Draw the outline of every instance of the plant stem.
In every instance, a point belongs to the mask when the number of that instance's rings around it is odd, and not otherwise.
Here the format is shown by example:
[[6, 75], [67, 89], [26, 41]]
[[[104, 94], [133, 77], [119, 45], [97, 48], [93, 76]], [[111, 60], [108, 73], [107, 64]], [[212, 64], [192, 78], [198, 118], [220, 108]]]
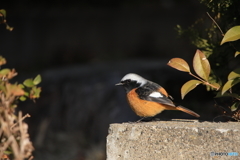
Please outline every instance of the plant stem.
[[205, 83], [205, 82], [206, 81], [201, 78], [195, 75], [190, 72], [189, 73], [189, 74], [202, 82]]
[[213, 88], [217, 90], [220, 88], [213, 85], [199, 77], [195, 75], [190, 72], [189, 73], [189, 74], [202, 82], [206, 85], [208, 85]]
[[206, 12], [209, 17], [215, 24], [219, 29], [222, 35], [223, 37], [224, 35], [224, 34], [220, 27], [217, 23], [210, 15], [208, 12]]
[[211, 87], [217, 89], [215, 90], [219, 90], [219, 87], [217, 87], [213, 85], [206, 81], [204, 83], [205, 85], [209, 85]]

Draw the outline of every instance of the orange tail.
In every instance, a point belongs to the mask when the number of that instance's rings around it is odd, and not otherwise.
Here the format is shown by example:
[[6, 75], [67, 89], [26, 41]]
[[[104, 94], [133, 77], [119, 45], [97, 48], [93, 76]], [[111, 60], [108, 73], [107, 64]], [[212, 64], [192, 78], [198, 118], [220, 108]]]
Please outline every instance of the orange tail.
[[176, 109], [184, 112], [196, 117], [200, 117], [201, 116], [196, 113], [182, 106], [177, 106]]

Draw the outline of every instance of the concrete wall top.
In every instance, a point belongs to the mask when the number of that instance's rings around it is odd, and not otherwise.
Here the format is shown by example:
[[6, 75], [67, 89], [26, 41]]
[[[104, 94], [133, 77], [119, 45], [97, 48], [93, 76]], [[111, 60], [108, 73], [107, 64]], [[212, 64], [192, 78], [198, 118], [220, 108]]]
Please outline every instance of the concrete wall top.
[[186, 121], [173, 120], [175, 121], [161, 121], [153, 122], [133, 123], [111, 124], [109, 130], [109, 134], [107, 138], [107, 160], [114, 160], [160, 160], [179, 159], [177, 160], [200, 159], [213, 159], [217, 158], [224, 159], [240, 159], [240, 123], [233, 122], [223, 123], [200, 122], [184, 120]]

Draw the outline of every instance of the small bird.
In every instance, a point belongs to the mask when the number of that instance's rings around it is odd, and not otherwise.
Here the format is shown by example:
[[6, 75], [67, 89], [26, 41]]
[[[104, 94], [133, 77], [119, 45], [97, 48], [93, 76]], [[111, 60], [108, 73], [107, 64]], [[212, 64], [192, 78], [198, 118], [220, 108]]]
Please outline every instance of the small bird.
[[145, 118], [149, 117], [153, 117], [158, 114], [165, 110], [179, 110], [189, 114], [196, 117], [201, 117], [198, 114], [182, 106], [176, 106], [172, 101], [173, 98], [169, 95], [168, 94], [164, 88], [159, 85], [144, 78], [134, 73], [129, 73], [122, 78], [120, 83], [116, 84], [118, 86], [123, 86], [126, 91], [127, 95], [127, 99], [131, 108], [138, 116], [139, 116], [143, 118], [138, 121], [140, 121]]

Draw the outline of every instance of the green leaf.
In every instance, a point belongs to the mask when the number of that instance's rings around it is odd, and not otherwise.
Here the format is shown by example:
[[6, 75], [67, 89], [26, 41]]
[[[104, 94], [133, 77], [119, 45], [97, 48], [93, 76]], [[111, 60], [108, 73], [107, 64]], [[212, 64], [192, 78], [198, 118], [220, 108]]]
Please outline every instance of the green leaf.
[[35, 85], [38, 85], [41, 81], [41, 76], [39, 75], [37, 75], [33, 81], [34, 86]]
[[236, 51], [234, 57], [237, 57], [240, 53], [239, 51]]
[[223, 95], [220, 90], [215, 97], [215, 98], [228, 97], [232, 97], [238, 99], [240, 98], [240, 96], [238, 94], [225, 92]]
[[34, 85], [33, 80], [31, 79], [27, 79], [22, 83], [26, 86], [29, 87], [33, 87]]
[[235, 85], [240, 82], [240, 78], [236, 78], [234, 79], [228, 80], [224, 85], [222, 89], [222, 92], [221, 93], [223, 94], [228, 90]]
[[26, 97], [25, 96], [21, 96], [19, 99], [22, 101], [25, 101], [26, 99]]
[[167, 65], [171, 66], [171, 67], [184, 72], [190, 72], [190, 69], [188, 63], [184, 60], [180, 58], [174, 58], [170, 60]]
[[0, 85], [0, 91], [3, 91], [1, 92], [6, 93], [7, 91], [6, 87], [4, 86], [6, 85]]
[[13, 153], [13, 152], [9, 150], [5, 150], [4, 153], [5, 154], [9, 155]]
[[4, 23], [6, 25], [6, 29], [10, 31], [14, 30], [13, 29], [13, 27], [10, 27], [6, 22], [6, 11], [3, 9], [1, 9], [0, 12], [0, 23]]
[[240, 77], [240, 68], [238, 68], [229, 73], [228, 78], [228, 80], [230, 80]]
[[181, 96], [183, 100], [185, 96], [185, 95], [196, 87], [200, 84], [202, 84], [202, 82], [198, 80], [191, 80], [187, 82], [182, 86], [181, 91]]
[[0, 9], [0, 18], [2, 16], [5, 20], [6, 17], [6, 10], [2, 9]]
[[194, 57], [193, 62], [193, 67], [198, 76], [199, 76], [205, 80], [208, 81], [208, 80], [210, 73], [210, 65], [208, 60], [204, 54], [204, 53], [199, 50], [197, 50]]
[[0, 66], [6, 64], [7, 61], [6, 60], [4, 57], [0, 56]]
[[7, 69], [4, 69], [0, 70], [0, 75], [4, 75], [4, 76], [8, 74], [10, 71], [11, 73], [11, 70], [6, 68]]
[[235, 26], [233, 27], [227, 31], [222, 40], [220, 45], [225, 44], [223, 43], [231, 41], [235, 41], [239, 39], [240, 39], [240, 26]]
[[25, 92], [25, 94], [24, 95], [28, 97], [29, 97], [30, 92], [29, 94], [29, 92]]
[[19, 84], [19, 88], [20, 86], [23, 90], [25, 87], [25, 86], [21, 84]]
[[231, 111], [236, 111], [238, 108], [240, 104], [240, 102], [237, 102], [235, 103], [230, 107]]
[[41, 89], [39, 86], [38, 89], [35, 85], [30, 92], [30, 98], [32, 99], [39, 98], [40, 97]]

